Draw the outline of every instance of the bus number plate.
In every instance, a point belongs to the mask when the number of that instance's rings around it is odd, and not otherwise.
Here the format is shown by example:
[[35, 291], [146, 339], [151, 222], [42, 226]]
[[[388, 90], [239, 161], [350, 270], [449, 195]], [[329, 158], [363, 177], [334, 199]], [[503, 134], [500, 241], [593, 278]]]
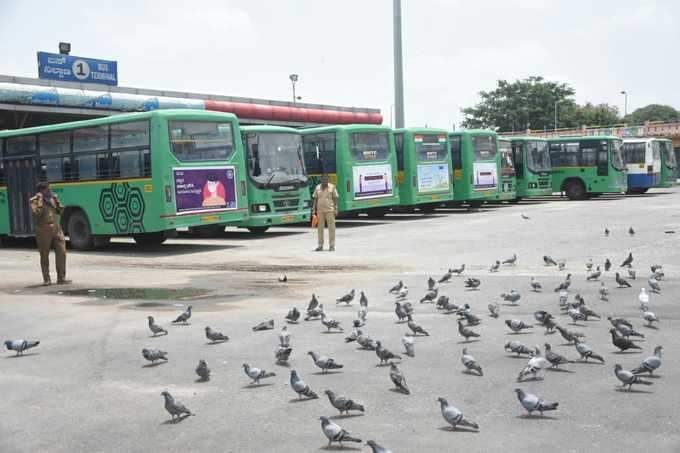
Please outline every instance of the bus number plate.
[[219, 220], [219, 217], [217, 216], [205, 216], [201, 218], [202, 223], [203, 222], [214, 222]]
[[284, 215], [283, 217], [282, 215], [282, 220], [285, 224], [287, 222], [292, 222], [294, 220], [294, 216], [290, 215]]

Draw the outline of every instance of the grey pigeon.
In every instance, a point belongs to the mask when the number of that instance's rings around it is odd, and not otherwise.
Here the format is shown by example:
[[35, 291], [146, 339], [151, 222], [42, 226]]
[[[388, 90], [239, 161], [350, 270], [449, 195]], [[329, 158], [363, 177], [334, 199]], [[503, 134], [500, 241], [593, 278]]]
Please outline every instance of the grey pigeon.
[[284, 283], [288, 281], [287, 275], [284, 274], [283, 277], [278, 277], [278, 281]]
[[569, 272], [566, 277], [565, 281], [561, 283], [554, 290], [554, 292], [559, 292], [562, 290], [568, 291], [569, 287], [571, 284], [571, 275]]
[[533, 354], [533, 350], [526, 345], [520, 342], [516, 341], [511, 341], [505, 344], [504, 349], [513, 353], [518, 357], [522, 354], [531, 355]]
[[335, 369], [339, 369], [343, 368], [343, 364], [336, 363], [334, 359], [324, 356], [319, 355], [313, 351], [309, 351], [308, 353], [312, 358], [316, 366], [322, 370], [322, 373], [326, 373], [330, 370]]
[[481, 280], [477, 278], [471, 277], [467, 279], [466, 279], [464, 283], [466, 288], [474, 289], [478, 289], [481, 284]]
[[363, 307], [367, 307], [368, 305], [368, 301], [367, 297], [364, 292], [365, 291], [361, 291], [360, 294], [360, 306]]
[[600, 266], [597, 266], [596, 271], [589, 274], [586, 279], [588, 280], [586, 281], [598, 281], [602, 273], [600, 269]]
[[545, 343], [544, 348], [545, 346], [545, 357], [547, 361], [551, 363], [552, 368], [558, 368], [560, 365], [568, 363], [574, 363], [574, 361], [570, 360], [563, 356], [553, 351], [551, 346], [549, 343]]
[[335, 391], [329, 390], [325, 390], [324, 392], [327, 396], [331, 404], [334, 408], [338, 409], [341, 416], [343, 412], [348, 416], [350, 411], [358, 411], [363, 413], [365, 409], [363, 405], [356, 402], [349, 398], [340, 395], [336, 395]]
[[629, 227], [628, 232], [631, 236], [636, 234], [635, 233], [635, 232], [633, 228], [631, 227]]
[[187, 414], [187, 416], [191, 416], [195, 415], [178, 400], [177, 400], [167, 391], [163, 391], [160, 395], [164, 397], [165, 403], [165, 407], [166, 411], [170, 414], [172, 419], [179, 418], [184, 414]]
[[464, 272], [465, 268], [465, 264], [464, 263], [458, 268], [449, 269], [449, 273], [450, 272], [453, 274], [460, 275]]
[[661, 292], [661, 289], [657, 279], [653, 276], [651, 276], [648, 280], [648, 285], [651, 291], [657, 294]]
[[635, 280], [636, 278], [636, 273], [635, 269], [628, 268], [628, 274], [629, 278]]
[[4, 343], [8, 351], [9, 350], [15, 351], [17, 356], [22, 355], [24, 351], [31, 348], [36, 347], [40, 344], [40, 341], [32, 341], [21, 339], [15, 339], [13, 340], [6, 340]]
[[565, 290], [561, 290], [559, 293], [559, 304], [562, 309], [566, 309], [568, 298], [568, 292]]
[[608, 257], [605, 259], [604, 268], [605, 272], [608, 272], [611, 268], [612, 264]]
[[461, 308], [459, 306], [451, 302], [448, 296], [439, 296], [445, 298], [442, 302], [442, 304], [440, 308], [444, 311], [445, 314], [450, 314], [454, 312], [458, 312]]
[[546, 255], [542, 257], [545, 264], [546, 265], [550, 266], [552, 265], [556, 266], [559, 264], [551, 257]]
[[615, 279], [617, 284], [619, 288], [627, 287], [630, 288], [631, 286], [631, 284], [626, 280], [622, 277], [620, 275], [617, 271], [615, 274]]
[[659, 322], [659, 320], [657, 316], [656, 316], [654, 312], [647, 310], [641, 308], [642, 312], [642, 318], [648, 323], [647, 326], [650, 327], [652, 326], [654, 322]]
[[531, 277], [530, 285], [532, 289], [532, 291], [537, 292], [541, 292], [542, 288], [542, 285], [533, 277]]
[[530, 217], [524, 214], [521, 214], [521, 217], [525, 220], [530, 220]]
[[580, 341], [578, 338], [574, 338], [574, 344], [576, 349], [579, 354], [581, 359], [586, 361], [590, 358], [600, 361], [601, 363], [605, 363], [604, 358], [600, 355], [595, 353], [591, 347], [585, 343]]
[[408, 314], [400, 302], [396, 301], [398, 302], [395, 302], [395, 313], [397, 317], [399, 322], [402, 322], [408, 318]]
[[465, 319], [469, 327], [475, 326], [481, 323], [481, 319], [475, 315], [473, 313], [469, 304], [467, 302], [460, 311], [459, 309], [459, 316]]
[[634, 374], [628, 370], [624, 370], [620, 364], [615, 364], [614, 369], [615, 375], [618, 380], [622, 382], [622, 388], [629, 387], [627, 388], [632, 389], [632, 384], [652, 385], [652, 382], [644, 380], [638, 375]]
[[490, 313], [489, 317], [490, 316], [494, 318], [498, 318], [499, 317], [499, 313], [500, 307], [498, 303], [494, 303], [492, 304], [488, 304], [488, 309]]
[[153, 336], [158, 336], [156, 335], [163, 333], [161, 334], [167, 335], [168, 333], [169, 332], [155, 322], [155, 320], [153, 316], [148, 316], [148, 326], [151, 331], [153, 334]]
[[248, 363], [244, 363], [242, 367], [243, 367], [244, 373], [252, 380], [251, 384], [260, 384], [260, 380], [263, 379], [273, 377], [277, 375], [273, 372], [268, 372], [259, 368], [251, 367]]
[[448, 283], [450, 280], [453, 274], [449, 271], [447, 271], [438, 281], [438, 283]]
[[368, 335], [361, 334], [357, 337], [356, 342], [360, 345], [362, 349], [374, 351], [376, 347], [375, 340]]
[[335, 329], [340, 331], [341, 332], [345, 331], [342, 327], [340, 322], [334, 319], [330, 318], [325, 315], [325, 313], [321, 313], [321, 322], [327, 329], [327, 331], [330, 331], [331, 329]]
[[372, 440], [368, 440], [366, 444], [367, 445], [372, 449], [372, 453], [393, 453], [392, 450], [386, 449], [388, 448], [383, 447]]
[[436, 300], [438, 293], [438, 288], [434, 288], [434, 289], [429, 290], [425, 295], [420, 301], [420, 303], [431, 303]]
[[168, 361], [167, 357], [167, 352], [158, 349], [144, 348], [142, 350], [142, 354], [145, 359], [153, 363], [159, 360]]
[[399, 291], [397, 294], [396, 298], [399, 300], [403, 300], [407, 298], [409, 291], [408, 287], [407, 286], [403, 286]]
[[261, 322], [252, 328], [253, 331], [257, 331], [272, 330], [274, 329], [274, 321], [275, 320], [271, 319], [270, 320]]
[[610, 230], [609, 229], [605, 227], [604, 233], [606, 237], [608, 237], [610, 233]]
[[341, 444], [342, 446], [342, 442], [348, 442], [361, 443], [363, 440], [351, 436], [350, 433], [345, 430], [338, 425], [332, 422], [325, 416], [320, 417], [321, 422], [321, 426], [324, 434], [328, 440], [328, 448], [331, 448], [331, 443], [335, 442]]
[[304, 396], [309, 399], [315, 399], [319, 396], [304, 382], [300, 378], [296, 370], [291, 370], [290, 384], [293, 389], [298, 395], [300, 399]]
[[617, 333], [624, 337], [631, 337], [631, 336], [643, 338], [645, 337], [645, 335], [635, 330], [629, 325], [623, 323], [619, 323], [614, 326]]
[[604, 282], [601, 282], [601, 285], [598, 291], [600, 298], [600, 300], [604, 301], [608, 301], [608, 297], [609, 293], [608, 288], [606, 287]]
[[534, 349], [534, 354], [529, 360], [527, 364], [524, 368], [519, 374], [517, 378], [517, 382], [521, 382], [524, 377], [532, 373], [533, 379], [537, 378], [538, 373], [547, 368], [551, 364], [542, 355], [537, 345]]
[[584, 320], [588, 319], [587, 318], [586, 314], [581, 313], [581, 311], [575, 308], [570, 308], [567, 310], [567, 314], [572, 318], [572, 324], [576, 325], [577, 321]]
[[281, 330], [278, 337], [279, 339], [279, 345], [283, 347], [287, 347], [290, 346], [290, 341], [291, 335], [287, 328], [288, 327], [284, 325]]
[[569, 343], [570, 343], [574, 342], [580, 338], [584, 338], [586, 336], [585, 335], [579, 332], [574, 332], [567, 329], [559, 325], [554, 326], [560, 333], [563, 338]]
[[419, 334], [426, 335], [424, 336], [429, 336], [429, 333], [422, 327], [414, 322], [411, 316], [409, 314], [408, 318], [408, 322], [407, 324], [410, 330], [413, 332], [414, 336], [416, 336]]
[[440, 403], [440, 407], [442, 415], [446, 422], [451, 425], [451, 430], [455, 430], [457, 426], [469, 427], [470, 428], [479, 429], [479, 425], [472, 421], [466, 419], [460, 410], [453, 406], [448, 403], [446, 399], [439, 397], [438, 400]]
[[489, 268], [489, 272], [497, 272], [499, 269], [501, 264], [499, 260], [496, 260], [494, 264]]
[[480, 334], [479, 334], [464, 326], [460, 320], [458, 322], [458, 331], [465, 339], [465, 341], [467, 341], [472, 337], [480, 337]]
[[363, 327], [366, 323], [367, 315], [367, 307], [365, 306], [360, 306], [360, 308], [357, 313], [357, 319], [353, 320], [353, 326], [357, 328], [359, 327]]
[[319, 302], [317, 296], [313, 293], [309, 303], [308, 304], [306, 312], [307, 311], [308, 312], [312, 310], [313, 310], [319, 306]]
[[349, 335], [345, 337], [345, 342], [349, 343], [357, 340], [358, 335], [362, 335], [362, 330], [358, 329], [354, 329]]
[[319, 304], [319, 305], [312, 309], [308, 311], [304, 319], [307, 321], [314, 319], [319, 319], [324, 312], [323, 304]]
[[538, 411], [542, 417], [545, 410], [546, 411], [556, 410], [560, 404], [556, 402], [548, 402], [531, 393], [526, 393], [522, 390], [516, 387], [515, 391], [518, 399], [521, 404], [527, 411], [530, 417], [534, 411]]
[[468, 372], [476, 372], [479, 376], [483, 376], [483, 372], [481, 367], [475, 358], [475, 357], [468, 353], [467, 348], [463, 348], [462, 353], [461, 362], [465, 367]]
[[188, 306], [186, 310], [181, 314], [173, 321], [172, 322], [173, 324], [177, 323], [188, 324], [189, 317], [190, 319], [192, 315], [192, 305]]
[[278, 346], [276, 350], [275, 351], [275, 358], [277, 363], [279, 364], [283, 364], [287, 363], [292, 352], [292, 347], [288, 346]]
[[622, 263], [620, 266], [621, 267], [631, 267], [633, 260], [633, 256], [631, 251], [628, 256]]
[[561, 271], [565, 269], [566, 265], [566, 261], [562, 260], [561, 259], [558, 263], [558, 269]]
[[388, 293], [393, 294], [398, 294], [401, 289], [404, 285], [402, 280], [398, 280], [400, 281], [388, 291]]
[[614, 327], [617, 328], [621, 325], [625, 326], [631, 329], [633, 328], [633, 326], [631, 322], [624, 318], [614, 318], [610, 316], [607, 318]]
[[396, 364], [392, 362], [390, 365], [390, 373], [389, 373], [391, 381], [393, 382], [399, 392], [406, 394], [410, 394], [410, 391], [407, 385], [405, 378], [403, 374]]
[[510, 320], [505, 320], [506, 325], [512, 332], [517, 333], [521, 332], [522, 330], [531, 329], [533, 328], [533, 326], [520, 320], [514, 319]]
[[349, 293], [344, 295], [336, 300], [336, 304], [343, 303], [347, 305], [349, 305], [353, 300], [355, 296], [355, 289], [351, 289]]
[[654, 354], [642, 361], [641, 365], [630, 371], [634, 374], [648, 373], [652, 376], [654, 371], [660, 367], [662, 363], [662, 356], [663, 346], [656, 346], [654, 350]]
[[380, 364], [386, 363], [390, 360], [396, 359], [401, 361], [401, 356], [398, 355], [383, 347], [381, 341], [376, 341], [376, 347], [375, 351], [380, 360]]
[[541, 326], [545, 328], [546, 329], [546, 333], [553, 333], [557, 325], [556, 321], [554, 319], [553, 315], [548, 313], [539, 324]]
[[296, 307], [292, 307], [287, 314], [285, 318], [288, 322], [293, 323], [297, 323], [301, 315], [299, 311]]
[[621, 352], [631, 349], [637, 349], [641, 350], [642, 348], [634, 343], [633, 341], [628, 338], [621, 335], [617, 329], [611, 328], [609, 331], [612, 337], [612, 344], [618, 348]]
[[502, 261], [502, 264], [515, 265], [517, 260], [517, 255], [515, 254], [513, 254], [513, 256]]
[[196, 373], [199, 377], [201, 381], [208, 381], [210, 378], [211, 369], [208, 367], [206, 361], [202, 359], [200, 359], [198, 363], [198, 365], [195, 370]]
[[513, 289], [508, 293], [501, 293], [500, 296], [504, 301], [508, 302], [513, 305], [518, 305], [518, 301], [521, 299], [521, 295], [517, 290]]
[[436, 281], [430, 276], [429, 278], [428, 276], [427, 287], [428, 285], [428, 290], [430, 290], [430, 291], [434, 289], [436, 284]]
[[212, 342], [219, 342], [228, 341], [229, 337], [220, 332], [215, 330], [208, 326], [206, 326], [205, 331], [206, 338]]
[[547, 311], [543, 310], [538, 310], [534, 312], [534, 316], [535, 320], [539, 323], [541, 323], [547, 318], [545, 317], [552, 316]]
[[402, 343], [405, 349], [405, 354], [410, 357], [414, 357], [415, 353], [414, 352], [414, 342], [415, 344], [414, 338], [411, 334], [407, 333], [402, 336]]
[[591, 258], [590, 257], [586, 263], [586, 269], [589, 273], [591, 271], [594, 264]]

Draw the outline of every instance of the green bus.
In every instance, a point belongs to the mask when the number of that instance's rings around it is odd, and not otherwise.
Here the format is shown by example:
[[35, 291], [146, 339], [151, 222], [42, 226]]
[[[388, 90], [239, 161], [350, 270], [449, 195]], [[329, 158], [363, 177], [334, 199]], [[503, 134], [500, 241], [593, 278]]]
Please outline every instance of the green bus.
[[447, 131], [442, 129], [418, 128], [405, 128], [393, 130], [397, 162], [400, 208], [412, 209], [417, 208], [423, 211], [431, 212], [438, 206], [453, 199], [453, 190], [450, 152], [447, 137]]
[[310, 193], [312, 193], [319, 181], [321, 174], [328, 174], [332, 183], [336, 185], [339, 195], [338, 212], [347, 215], [353, 215], [363, 212], [373, 216], [381, 216], [388, 212], [390, 208], [399, 204], [399, 192], [395, 189], [397, 185], [396, 158], [392, 133], [390, 127], [378, 125], [339, 125], [302, 129], [304, 163], [310, 180]]
[[570, 200], [581, 200], [604, 193], [622, 193], [627, 191], [627, 172], [623, 154], [623, 141], [619, 138], [612, 136], [574, 136], [548, 139], [552, 171], [552, 186], [553, 192], [564, 192]]
[[516, 185], [515, 187], [517, 199], [541, 196], [547, 196], [552, 194], [552, 181], [550, 157], [547, 140], [534, 137], [510, 137], [512, 145], [512, 154], [514, 166], [516, 174]]
[[74, 249], [90, 249], [106, 244], [112, 236], [131, 236], [139, 245], [159, 245], [178, 228], [220, 223], [241, 222], [248, 218], [243, 152], [237, 118], [232, 114], [183, 109], [124, 114], [89, 120], [0, 132], [0, 236], [34, 236], [34, 226], [29, 204], [38, 181], [48, 181], [66, 209], [60, 222]]
[[672, 140], [668, 139], [660, 139], [661, 149], [661, 177], [659, 185], [656, 187], [667, 188], [672, 187], [675, 183], [675, 171], [677, 166], [675, 153], [674, 150]]
[[451, 156], [454, 175], [454, 201], [447, 204], [454, 205], [465, 203], [472, 207], [479, 207], [486, 201], [492, 201], [497, 198], [498, 189], [498, 141], [496, 132], [488, 130], [462, 130], [448, 133], [451, 152]]
[[496, 197], [496, 201], [517, 201], [516, 188], [516, 172], [513, 161], [512, 154], [512, 145], [510, 140], [499, 137], [498, 140], [498, 148], [499, 152], [497, 153], [498, 165], [498, 172], [501, 176], [501, 178]]

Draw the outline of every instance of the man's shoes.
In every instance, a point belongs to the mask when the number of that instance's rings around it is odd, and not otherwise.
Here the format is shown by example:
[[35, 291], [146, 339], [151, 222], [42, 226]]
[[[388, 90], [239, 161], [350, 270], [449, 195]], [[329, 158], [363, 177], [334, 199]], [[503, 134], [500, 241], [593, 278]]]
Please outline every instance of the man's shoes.
[[51, 284], [51, 280], [44, 280], [42, 284], [42, 286], [50, 286]]
[[329, 249], [329, 251], [335, 251], [335, 247], [333, 246], [332, 245]]
[[323, 247], [319, 246], [321, 247], [318, 247], [314, 250], [318, 252], [323, 251]]
[[72, 282], [72, 280], [64, 279], [59, 279], [57, 282], [58, 285], [71, 284]]

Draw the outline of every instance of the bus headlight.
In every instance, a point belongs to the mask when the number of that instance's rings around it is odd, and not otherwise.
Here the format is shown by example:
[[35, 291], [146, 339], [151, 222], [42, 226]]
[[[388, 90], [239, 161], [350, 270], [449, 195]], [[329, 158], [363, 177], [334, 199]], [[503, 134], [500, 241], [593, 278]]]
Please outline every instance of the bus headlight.
[[311, 208], [311, 200], [305, 200], [303, 203], [303, 208], [306, 209]]
[[252, 211], [256, 213], [258, 213], [269, 212], [270, 208], [268, 204], [256, 204], [252, 205]]

